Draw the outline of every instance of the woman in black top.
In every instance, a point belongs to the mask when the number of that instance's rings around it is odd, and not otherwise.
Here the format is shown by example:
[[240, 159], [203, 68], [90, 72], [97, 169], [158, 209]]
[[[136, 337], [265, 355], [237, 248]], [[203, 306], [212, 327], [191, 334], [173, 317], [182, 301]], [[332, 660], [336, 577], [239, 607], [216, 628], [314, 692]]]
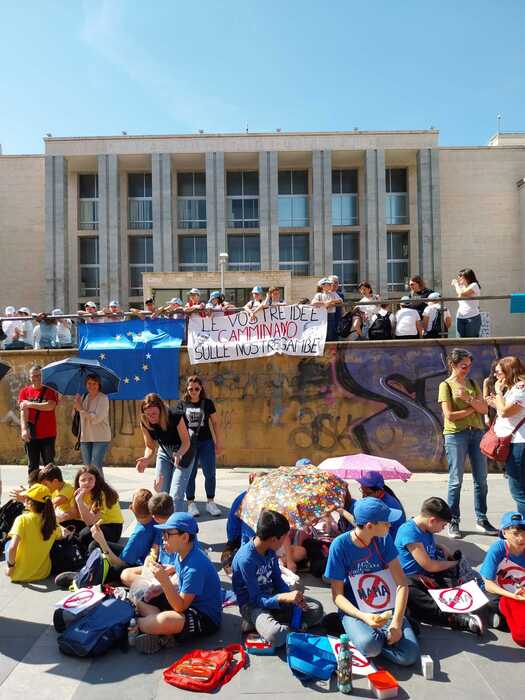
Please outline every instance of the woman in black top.
[[[423, 299], [427, 298], [434, 291], [426, 286], [424, 279], [421, 276], [417, 275], [410, 278], [409, 282], [410, 294], [410, 298], [415, 299]], [[425, 302], [417, 302], [417, 301], [410, 304], [410, 308], [416, 309], [422, 319], [423, 312], [427, 305]]]
[[196, 454], [191, 475], [188, 481], [186, 489], [186, 496], [188, 503], [188, 512], [196, 517], [200, 514], [195, 501], [195, 481], [199, 463], [204, 474], [207, 499], [206, 511], [213, 516], [218, 516], [222, 513], [214, 501], [216, 484], [216, 455], [220, 454], [221, 450], [219, 427], [215, 406], [212, 400], [207, 398], [201, 379], [196, 375], [190, 375], [187, 380], [186, 390], [182, 400], [178, 404], [176, 410], [183, 415]]
[[155, 485], [156, 491], [166, 491], [173, 497], [175, 511], [186, 511], [186, 506], [184, 498], [186, 487], [192, 471], [194, 455], [190, 449], [190, 440], [187, 428], [180, 412], [168, 408], [158, 394], [151, 393], [145, 396], [141, 406], [141, 428], [145, 445], [144, 456], [138, 459], [136, 463], [137, 470], [142, 473], [152, 463], [157, 446]]

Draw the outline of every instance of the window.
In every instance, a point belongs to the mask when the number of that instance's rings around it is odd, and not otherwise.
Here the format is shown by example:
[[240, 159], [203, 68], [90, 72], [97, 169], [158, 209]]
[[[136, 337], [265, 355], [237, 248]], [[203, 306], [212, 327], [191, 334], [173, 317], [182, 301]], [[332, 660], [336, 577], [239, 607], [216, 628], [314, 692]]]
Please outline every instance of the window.
[[358, 175], [357, 170], [332, 170], [332, 224], [335, 226], [353, 226], [358, 224]]
[[179, 238], [179, 269], [182, 271], [207, 271], [207, 240], [206, 236], [183, 236]]
[[153, 224], [152, 217], [152, 182], [151, 173], [128, 173], [128, 223], [129, 229], [151, 229]]
[[290, 270], [293, 276], [304, 276], [309, 275], [309, 234], [279, 234], [279, 270]]
[[387, 287], [389, 292], [397, 291], [401, 292], [405, 291], [409, 276], [409, 233], [388, 231], [387, 234]]
[[385, 172], [386, 202], [386, 211], [385, 213], [387, 225], [405, 224], [409, 224], [408, 209], [407, 178], [407, 169], [401, 168], [388, 168]]
[[227, 172], [226, 176], [227, 198], [227, 212], [228, 226], [234, 228], [259, 228], [259, 180], [257, 171], [241, 171], [239, 172]]
[[279, 226], [284, 228], [289, 227], [307, 227], [309, 223], [308, 171], [290, 170], [283, 170], [278, 172], [278, 210]]
[[91, 237], [83, 236], [79, 238], [79, 297], [94, 297], [96, 298], [100, 296], [99, 269], [99, 248], [98, 237], [95, 236]]
[[129, 236], [129, 294], [131, 297], [142, 296], [143, 292], [142, 273], [153, 272], [153, 240], [152, 236]]
[[205, 229], [207, 225], [206, 204], [206, 185], [205, 172], [189, 172], [187, 173], [178, 173], [177, 178], [178, 208], [178, 227], [182, 229]]
[[98, 188], [98, 174], [79, 174], [78, 179], [79, 202], [78, 217], [78, 228], [82, 230], [94, 230], [98, 229], [98, 199], [99, 195]]
[[229, 260], [228, 269], [232, 271], [260, 270], [260, 235], [228, 234], [228, 250]]
[[359, 272], [359, 234], [356, 232], [337, 232], [333, 234], [333, 274], [338, 276], [342, 289], [344, 294], [357, 291]]

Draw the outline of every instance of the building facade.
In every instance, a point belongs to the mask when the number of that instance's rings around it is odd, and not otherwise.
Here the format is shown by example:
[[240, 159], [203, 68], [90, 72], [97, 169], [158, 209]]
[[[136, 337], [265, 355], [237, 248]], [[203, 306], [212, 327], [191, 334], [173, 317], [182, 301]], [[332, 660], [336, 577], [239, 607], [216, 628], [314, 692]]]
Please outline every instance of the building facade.
[[[183, 290], [207, 280], [209, 288], [218, 286], [221, 253], [227, 253], [226, 284], [237, 303], [246, 289], [272, 271], [274, 280], [285, 279], [290, 302], [315, 293], [315, 278], [337, 273], [347, 294], [356, 294], [359, 280], [366, 279], [384, 296], [401, 296], [411, 275], [420, 274], [429, 286], [451, 295], [450, 280], [462, 266], [474, 268], [482, 284], [482, 293], [494, 295], [522, 291], [525, 264], [525, 134], [498, 134], [483, 148], [440, 148], [436, 130], [395, 132], [273, 133], [259, 134], [46, 138], [44, 156], [0, 156], [0, 239], [4, 253], [4, 274], [0, 282], [1, 302], [30, 306], [36, 310], [59, 308], [73, 311], [89, 298], [103, 305], [115, 297], [123, 305], [140, 303], [145, 293], [159, 288]], [[495, 334], [512, 334], [524, 324], [511, 318], [500, 302], [485, 302]], [[157, 273], [169, 273], [162, 284]]]

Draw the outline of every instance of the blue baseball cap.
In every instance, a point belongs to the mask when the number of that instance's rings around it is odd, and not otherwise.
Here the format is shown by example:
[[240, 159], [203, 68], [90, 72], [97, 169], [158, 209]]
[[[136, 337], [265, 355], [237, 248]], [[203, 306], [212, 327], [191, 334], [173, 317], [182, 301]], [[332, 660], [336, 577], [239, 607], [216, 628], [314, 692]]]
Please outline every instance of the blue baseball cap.
[[182, 512], [177, 512], [172, 514], [164, 524], [155, 525], [154, 528], [161, 530], [166, 530], [175, 529], [181, 532], [186, 532], [195, 535], [198, 533], [199, 529], [197, 522], [193, 516], [188, 513]]
[[355, 502], [354, 511], [354, 517], [357, 525], [364, 525], [369, 522], [395, 522], [401, 517], [402, 513], [399, 509], [391, 509], [384, 504], [382, 500], [372, 497], [366, 497]]
[[209, 297], [210, 300], [216, 298], [220, 298], [221, 296], [221, 292], [217, 291], [212, 291]]
[[263, 295], [264, 293], [264, 291], [262, 287], [260, 286], [254, 286], [251, 292], [253, 294], [258, 294]]
[[313, 464], [311, 460], [309, 458], [303, 457], [305, 458], [300, 458], [300, 459], [296, 461], [295, 466], [306, 466], [311, 465]]
[[524, 516], [520, 513], [516, 511], [508, 511], [502, 515], [500, 522], [500, 529], [503, 530], [507, 528], [514, 527], [525, 527], [525, 520]]
[[373, 471], [371, 471], [363, 474], [357, 481], [360, 485], [368, 488], [377, 489], [383, 489], [385, 484], [384, 483], [384, 479], [381, 473]]

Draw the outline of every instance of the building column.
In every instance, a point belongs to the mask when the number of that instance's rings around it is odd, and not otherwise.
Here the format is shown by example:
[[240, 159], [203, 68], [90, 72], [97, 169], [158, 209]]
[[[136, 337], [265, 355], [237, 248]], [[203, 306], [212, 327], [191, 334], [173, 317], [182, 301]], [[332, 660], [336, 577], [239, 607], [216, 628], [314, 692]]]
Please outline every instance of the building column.
[[120, 226], [119, 195], [118, 156], [114, 154], [106, 154], [97, 156], [99, 191], [99, 253], [100, 275], [100, 305], [105, 306], [111, 299], [116, 299], [122, 302], [124, 298], [121, 273], [122, 265]]
[[153, 220], [153, 264], [155, 272], [170, 272], [174, 271], [172, 207], [171, 158], [169, 154], [152, 153], [152, 198]]
[[218, 255], [222, 252], [227, 252], [225, 211], [225, 185], [224, 152], [211, 152], [206, 154], [205, 162], [206, 168], [206, 198], [207, 220], [207, 239], [208, 271], [218, 271]]
[[261, 255], [261, 270], [279, 270], [279, 235], [278, 212], [278, 152], [259, 152], [259, 220]]
[[62, 156], [45, 156], [45, 268], [46, 310], [51, 311], [55, 306], [65, 311], [69, 311], [68, 256], [68, 227], [67, 160]]
[[525, 178], [521, 178], [517, 183], [519, 199], [520, 223], [520, 239], [521, 261], [521, 274], [523, 279], [525, 271]]
[[420, 149], [417, 154], [417, 201], [418, 225], [419, 273], [432, 288], [441, 287], [441, 244], [440, 221], [440, 194], [439, 171], [439, 154], [437, 149]]
[[332, 182], [331, 151], [312, 151], [312, 183], [313, 187], [312, 198], [313, 238], [310, 248], [310, 258], [313, 262], [313, 274], [317, 276], [324, 276], [332, 274], [333, 258], [331, 205], [332, 196]]
[[385, 155], [383, 149], [367, 149], [365, 155], [365, 201], [364, 226], [366, 241], [366, 276], [374, 291], [386, 293], [387, 289], [387, 250], [385, 216]]

